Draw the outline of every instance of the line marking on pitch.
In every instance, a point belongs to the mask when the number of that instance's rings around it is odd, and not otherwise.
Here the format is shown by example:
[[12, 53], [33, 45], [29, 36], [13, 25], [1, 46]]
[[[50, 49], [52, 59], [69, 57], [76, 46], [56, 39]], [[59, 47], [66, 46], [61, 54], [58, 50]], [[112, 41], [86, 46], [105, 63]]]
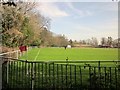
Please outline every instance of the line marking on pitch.
[[37, 58], [40, 52], [40, 48], [34, 60], [34, 62]]

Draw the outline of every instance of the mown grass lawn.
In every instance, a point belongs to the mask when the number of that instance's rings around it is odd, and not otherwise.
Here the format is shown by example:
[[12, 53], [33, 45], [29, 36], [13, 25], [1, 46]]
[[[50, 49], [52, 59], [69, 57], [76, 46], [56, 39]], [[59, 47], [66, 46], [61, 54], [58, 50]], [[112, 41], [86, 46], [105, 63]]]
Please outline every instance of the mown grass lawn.
[[[30, 50], [21, 57], [20, 58], [20, 59], [35, 60], [36, 57], [36, 60], [50, 61], [53, 60], [66, 60], [67, 56], [68, 58], [68, 60], [118, 60], [118, 49], [110, 48], [67, 48], [66, 50], [63, 48], [34, 48]], [[39, 55], [37, 56], [36, 56], [37, 54]], [[37, 53], [39, 52], [39, 54]]]
[[[73, 61], [73, 60], [80, 61], [86, 61], [85, 63], [66, 63], [66, 62], [61, 64], [61, 63], [41, 62], [32, 63], [32, 62], [27, 63], [25, 62], [11, 62], [10, 71], [11, 72], [9, 76], [10, 76], [10, 80], [11, 82], [13, 78], [14, 83], [10, 83], [10, 86], [17, 85], [20, 87], [23, 85], [22, 87], [27, 87], [31, 88], [30, 81], [32, 77], [33, 71], [35, 72], [35, 86], [36, 88], [41, 87], [43, 88], [54, 87], [53, 85], [54, 83], [55, 87], [76, 87], [78, 86], [87, 87], [89, 86], [91, 81], [93, 81], [96, 83], [95, 86], [100, 84], [102, 81], [103, 86], [101, 87], [104, 87], [104, 83], [108, 83], [109, 85], [110, 80], [113, 82], [111, 83], [114, 87], [115, 88], [116, 83], [115, 85], [116, 80], [118, 83], [118, 79], [114, 79], [119, 75], [118, 71], [117, 66], [115, 62], [108, 62], [104, 63], [104, 62], [100, 64], [102, 67], [98, 68], [98, 63], [91, 63], [91, 61], [88, 63], [87, 61], [89, 60], [94, 60], [92, 61], [99, 60], [118, 60], [118, 49], [108, 48], [70, 48], [65, 50], [64, 48], [34, 48], [30, 50], [21, 57], [19, 58], [22, 59], [26, 60], [34, 61], [35, 59], [41, 61], [55, 61], [60, 60], [66, 61], [67, 56], [70, 62], [70, 60]], [[108, 78], [106, 79], [107, 76], [106, 75], [110, 76], [113, 78]], [[89, 66], [85, 66], [85, 64], [90, 64], [90, 68]], [[103, 79], [102, 78], [100, 82], [99, 80], [102, 75]], [[96, 78], [97, 76], [97, 80], [94, 80], [94, 76]], [[19, 77], [19, 79], [17, 79], [17, 74]], [[30, 75], [27, 75], [27, 71], [28, 73]], [[115, 73], [115, 69], [116, 67], [116, 72]], [[14, 71], [15, 73], [15, 74], [13, 73]], [[92, 79], [91, 77], [92, 74]], [[72, 86], [69, 85], [74, 85]]]

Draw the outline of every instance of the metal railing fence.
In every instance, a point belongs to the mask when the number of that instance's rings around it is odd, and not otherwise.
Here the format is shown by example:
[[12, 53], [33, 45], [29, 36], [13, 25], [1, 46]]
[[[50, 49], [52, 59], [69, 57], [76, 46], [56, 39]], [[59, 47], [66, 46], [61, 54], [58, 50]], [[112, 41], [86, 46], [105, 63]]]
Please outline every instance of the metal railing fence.
[[[18, 89], [16, 88], [32, 90], [45, 89], [51, 90], [72, 89], [70, 88], [77, 90], [86, 90], [95, 89], [93, 90], [99, 89], [104, 90], [102, 89], [113, 90], [119, 90], [120, 88], [120, 71], [118, 66], [117, 65], [112, 67], [106, 66], [101, 66], [101, 61], [97, 61], [98, 63], [98, 65], [94, 66], [87, 64], [83, 61], [79, 62], [81, 61], [74, 62], [76, 61], [67, 62], [63, 61], [51, 61], [47, 62], [37, 61], [28, 61], [15, 59], [9, 58], [5, 58], [1, 57], [2, 61], [3, 59], [2, 68], [2, 79], [3, 85], [2, 83], [3, 90], [6, 89]], [[80, 63], [85, 63], [85, 65], [84, 66], [79, 64]], [[112, 63], [117, 63], [120, 61], [115, 61]], [[93, 63], [95, 63], [96, 62], [90, 61]], [[107, 62], [107, 61], [105, 61], [103, 62]], [[76, 63], [78, 64], [75, 64]]]

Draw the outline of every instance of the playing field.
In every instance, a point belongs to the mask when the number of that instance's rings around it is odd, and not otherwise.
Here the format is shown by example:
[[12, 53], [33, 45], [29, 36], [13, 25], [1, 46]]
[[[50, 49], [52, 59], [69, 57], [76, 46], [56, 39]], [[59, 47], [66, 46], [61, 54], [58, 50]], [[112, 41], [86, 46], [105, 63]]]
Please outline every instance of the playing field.
[[66, 50], [63, 48], [33, 48], [31, 49], [21, 57], [20, 58], [20, 59], [35, 60], [47, 61], [58, 60], [66, 60], [67, 57], [69, 61], [70, 60], [118, 60], [118, 49], [108, 48], [67, 48]]
[[[66, 87], [77, 87], [77, 85], [80, 89], [81, 86], [84, 87], [89, 87], [89, 85], [99, 85], [104, 85], [99, 87], [103, 87], [112, 86], [114, 86], [115, 89], [116, 83], [120, 80], [116, 77], [119, 77], [117, 69], [119, 64], [117, 61], [114, 60], [118, 60], [118, 49], [108, 48], [67, 48], [66, 50], [63, 48], [32, 48], [23, 54], [23, 56], [19, 59], [29, 60], [29, 62], [23, 61], [25, 62], [18, 61], [20, 60], [13, 62], [9, 62], [9, 78], [10, 76], [9, 82], [15, 82], [10, 84], [9, 86], [28, 87], [32, 88], [31, 87], [30, 84], [33, 77], [30, 76], [35, 76], [35, 82], [34, 80], [35, 86], [36, 87], [43, 88], [59, 87], [61, 88]], [[66, 59], [66, 58], [68, 57], [68, 63]], [[64, 63], [62, 63], [58, 61], [62, 61]], [[93, 81], [94, 81], [94, 83], [90, 83]], [[81, 62], [77, 62], [78, 61], [83, 61]], [[75, 90], [79, 90], [79, 89], [75, 89]], [[73, 61], [74, 61], [76, 62], [72, 62]], [[19, 84], [22, 83], [24, 84]]]

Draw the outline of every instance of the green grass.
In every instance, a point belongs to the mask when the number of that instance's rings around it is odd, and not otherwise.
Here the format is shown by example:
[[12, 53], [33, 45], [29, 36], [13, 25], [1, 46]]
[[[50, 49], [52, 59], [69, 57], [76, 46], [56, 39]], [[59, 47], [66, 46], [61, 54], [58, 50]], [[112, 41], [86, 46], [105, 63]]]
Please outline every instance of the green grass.
[[[37, 58], [35, 59], [38, 60], [48, 61], [57, 60], [66, 60], [67, 56], [69, 60], [118, 60], [118, 49], [106, 48], [70, 48], [65, 50], [64, 48], [36, 48], [32, 49], [26, 53], [21, 57], [19, 58], [22, 59], [34, 60], [38, 52], [39, 52], [39, 54]], [[40, 49], [40, 53], [39, 51]]]
[[[60, 64], [62, 63], [39, 63], [34, 63], [35, 79], [35, 87], [38, 88], [44, 87], [42, 88], [54, 87], [53, 84], [54, 82], [55, 87], [65, 88], [68, 87], [74, 87], [81, 86], [81, 79], [82, 81], [82, 87], [88, 87], [90, 83], [90, 75], [92, 74], [92, 79], [91, 81], [94, 81], [93, 85], [93, 87], [95, 83], [95, 86], [100, 84], [99, 79], [102, 75], [103, 79], [101, 81], [104, 85], [104, 82], [102, 81], [106, 80], [106, 82], [110, 82], [110, 79], [105, 79], [111, 72], [111, 79], [112, 83], [111, 84], [115, 86], [115, 75], [119, 76], [118, 75], [118, 70], [116, 74], [115, 71], [115, 67], [117, 66], [115, 62], [112, 62], [100, 63], [102, 67], [99, 70], [98, 65], [98, 63], [89, 63], [86, 61], [91, 60], [118, 60], [118, 51], [117, 49], [107, 48], [73, 48], [65, 50], [64, 48], [36, 48], [29, 50], [28, 53], [24, 53], [24, 55], [19, 59], [27, 59], [33, 61], [35, 58], [38, 52], [39, 52], [38, 56], [36, 59], [36, 60], [45, 61], [54, 61], [61, 60], [66, 61], [64, 60], [68, 57], [69, 60], [85, 60], [86, 62], [86, 64], [90, 64], [92, 66], [98, 66], [95, 68], [96, 67], [92, 67], [90, 70], [90, 67], [84, 67], [85, 65], [85, 63], [71, 63], [73, 64], [67, 63]], [[10, 83], [11, 88], [12, 86], [23, 87], [27, 87], [31, 88], [30, 85], [32, 73], [32, 68], [33, 63], [30, 63], [26, 64], [26, 62], [22, 62], [18, 61], [19, 62], [11, 62], [10, 67], [10, 71], [9, 75], [10, 79], [9, 82], [14, 81], [14, 83]], [[29, 75], [27, 75], [27, 70], [29, 71]], [[95, 80], [93, 79], [97, 77], [97, 79]], [[117, 78], [117, 82], [119, 81]], [[19, 78], [17, 77], [18, 75], [19, 77]], [[76, 84], [75, 82], [76, 79]], [[43, 82], [43, 87], [42, 85]], [[111, 69], [110, 67], [111, 65]], [[28, 70], [27, 68], [28, 66]]]

